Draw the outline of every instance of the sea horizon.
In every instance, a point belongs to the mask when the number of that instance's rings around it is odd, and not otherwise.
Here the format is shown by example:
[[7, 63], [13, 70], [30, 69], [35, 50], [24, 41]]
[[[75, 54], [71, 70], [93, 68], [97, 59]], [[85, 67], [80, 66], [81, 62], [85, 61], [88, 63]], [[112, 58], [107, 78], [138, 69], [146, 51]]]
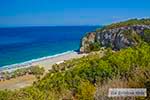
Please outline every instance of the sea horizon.
[[2, 69], [6, 67], [9, 68], [14, 65], [17, 66], [21, 64], [21, 65], [27, 62], [37, 61], [46, 57], [51, 57], [63, 54], [74, 51], [79, 49], [80, 43], [81, 38], [88, 32], [93, 31], [97, 28], [101, 27], [99, 26], [53, 26], [44, 26], [40, 27], [38, 26], [34, 26], [32, 27], [12, 27], [14, 28], [6, 27], [4, 28], [0, 27], [0, 31], [1, 35], [0, 40], [1, 38], [0, 47], [0, 69]]

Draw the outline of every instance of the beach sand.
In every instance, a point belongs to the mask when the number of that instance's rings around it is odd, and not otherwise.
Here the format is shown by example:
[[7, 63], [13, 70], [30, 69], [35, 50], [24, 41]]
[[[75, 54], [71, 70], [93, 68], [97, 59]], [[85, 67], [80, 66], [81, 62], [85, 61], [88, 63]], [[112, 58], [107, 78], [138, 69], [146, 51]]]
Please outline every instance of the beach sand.
[[[50, 70], [51, 69], [53, 64], [58, 64], [64, 62], [62, 61], [70, 60], [74, 58], [80, 58], [84, 56], [86, 56], [86, 54], [79, 54], [76, 52], [70, 52], [60, 55], [48, 58], [47, 58], [37, 61], [31, 63], [23, 66], [18, 67], [5, 70], [2, 71], [10, 71], [8, 72], [13, 71], [21, 68], [30, 67], [35, 65], [39, 65], [45, 68], [47, 74], [48, 70]], [[32, 84], [35, 80], [36, 79], [32, 77], [34, 76], [30, 76], [30, 77], [25, 75], [25, 76], [20, 77], [15, 79], [11, 79], [6, 81], [1, 81], [0, 84], [0, 89], [15, 89], [22, 88], [27, 86], [32, 85]]]
[[33, 65], [39, 65], [45, 68], [46, 71], [51, 69], [52, 67], [52, 65], [57, 64], [59, 64], [67, 60], [69, 60], [75, 58], [79, 58], [84, 56], [87, 54], [79, 54], [76, 52], [71, 52], [69, 53], [68, 53], [54, 57], [46, 59], [36, 62], [35, 62], [31, 65], [35, 66]]

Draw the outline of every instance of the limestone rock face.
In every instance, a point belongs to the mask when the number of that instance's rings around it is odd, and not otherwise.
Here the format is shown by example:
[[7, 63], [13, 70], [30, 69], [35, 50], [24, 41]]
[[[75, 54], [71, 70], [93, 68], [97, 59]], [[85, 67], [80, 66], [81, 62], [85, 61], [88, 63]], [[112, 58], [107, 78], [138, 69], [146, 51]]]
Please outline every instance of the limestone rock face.
[[140, 41], [140, 37], [144, 34], [144, 30], [146, 29], [150, 29], [150, 25], [134, 25], [130, 26], [126, 26], [112, 29], [103, 29], [99, 31], [93, 32], [92, 32], [88, 34], [84, 37], [82, 38], [80, 50], [81, 53], [84, 53], [88, 51], [90, 43], [97, 42], [99, 42], [101, 45], [101, 47], [110, 47], [115, 50], [120, 50], [122, 48], [126, 48], [130, 46], [134, 46], [138, 44]]
[[81, 42], [80, 53], [88, 52], [89, 50], [90, 43], [94, 43], [96, 38], [96, 32], [92, 32], [88, 33], [85, 37], [83, 37]]

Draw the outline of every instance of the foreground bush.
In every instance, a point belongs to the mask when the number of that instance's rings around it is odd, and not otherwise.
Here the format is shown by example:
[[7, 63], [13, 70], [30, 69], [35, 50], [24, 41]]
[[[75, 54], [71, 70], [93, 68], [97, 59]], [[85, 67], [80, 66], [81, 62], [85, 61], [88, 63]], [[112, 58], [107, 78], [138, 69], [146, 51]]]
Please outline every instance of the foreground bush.
[[24, 68], [18, 69], [14, 71], [10, 72], [6, 71], [7, 72], [1, 72], [0, 74], [2, 77], [0, 80], [7, 80], [21, 76], [23, 76], [27, 74], [35, 75], [38, 79], [41, 75], [43, 75], [45, 71], [43, 67], [37, 66], [32, 66], [28, 68]]

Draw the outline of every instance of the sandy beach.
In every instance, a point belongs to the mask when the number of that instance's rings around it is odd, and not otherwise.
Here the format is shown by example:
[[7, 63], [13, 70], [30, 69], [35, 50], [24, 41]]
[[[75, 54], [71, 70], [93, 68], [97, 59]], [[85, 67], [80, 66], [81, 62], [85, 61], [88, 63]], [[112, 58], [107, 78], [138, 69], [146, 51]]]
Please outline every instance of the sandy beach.
[[[30, 62], [29, 64], [27, 63], [22, 66], [20, 64], [19, 67], [17, 67], [18, 65], [16, 67], [2, 70], [3, 71], [8, 71], [10, 72], [21, 68], [30, 67], [35, 65], [39, 65], [43, 67], [44, 67], [46, 72], [51, 69], [53, 64], [59, 64], [67, 60], [70, 60], [74, 58], [79, 58], [87, 55], [85, 54], [77, 54], [79, 53], [72, 51], [74, 52], [70, 52], [62, 54], [56, 55], [58, 56], [46, 57], [45, 59], [41, 59], [36, 61], [31, 62], [33, 63]], [[30, 77], [25, 75], [25, 76], [14, 78], [16, 79], [12, 79], [5, 81], [1, 81], [0, 84], [0, 89], [16, 89], [21, 88], [32, 85], [32, 83], [37, 79], [31, 75]]]
[[25, 68], [37, 65], [41, 65], [40, 66], [45, 68], [46, 71], [51, 69], [52, 65], [54, 64], [58, 64], [66, 60], [69, 60], [75, 58], [79, 58], [84, 56], [87, 54], [79, 54], [78, 52], [72, 51], [68, 51], [70, 52], [67, 52], [59, 54], [52, 56], [45, 57], [33, 60], [18, 64], [16, 64], [8, 66], [5, 67], [0, 69], [0, 72], [8, 71], [9, 72], [14, 71], [18, 69]]
[[64, 54], [54, 57], [49, 58], [42, 60], [32, 63], [33, 67], [35, 65], [39, 65], [45, 68], [46, 71], [51, 69], [52, 65], [55, 64], [59, 64], [66, 60], [69, 60], [75, 58], [79, 58], [84, 56], [87, 54], [79, 54], [76, 52], [70, 52], [65, 54]]

